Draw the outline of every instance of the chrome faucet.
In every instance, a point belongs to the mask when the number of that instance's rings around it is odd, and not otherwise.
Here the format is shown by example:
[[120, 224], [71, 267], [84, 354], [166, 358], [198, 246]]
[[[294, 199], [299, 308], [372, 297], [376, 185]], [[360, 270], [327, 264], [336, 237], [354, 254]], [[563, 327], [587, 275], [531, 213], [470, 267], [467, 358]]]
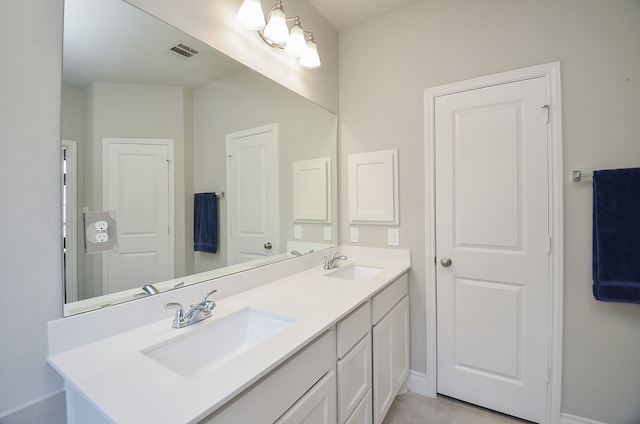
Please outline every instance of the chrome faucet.
[[191, 306], [191, 309], [187, 312], [185, 312], [181, 304], [176, 302], [171, 302], [164, 305], [165, 309], [177, 308], [172, 325], [173, 328], [182, 328], [210, 317], [212, 311], [216, 306], [215, 302], [207, 299], [212, 294], [218, 290], [215, 289], [203, 295], [202, 302]]
[[325, 261], [324, 265], [324, 269], [327, 270], [333, 269], [337, 267], [337, 264], [339, 260], [346, 260], [348, 256], [342, 255], [338, 255], [337, 251], [333, 257], [331, 257], [331, 255], [323, 257]]
[[160, 292], [156, 287], [150, 284], [148, 284], [142, 287], [143, 291], [147, 293], [148, 295], [152, 295], [159, 294]]

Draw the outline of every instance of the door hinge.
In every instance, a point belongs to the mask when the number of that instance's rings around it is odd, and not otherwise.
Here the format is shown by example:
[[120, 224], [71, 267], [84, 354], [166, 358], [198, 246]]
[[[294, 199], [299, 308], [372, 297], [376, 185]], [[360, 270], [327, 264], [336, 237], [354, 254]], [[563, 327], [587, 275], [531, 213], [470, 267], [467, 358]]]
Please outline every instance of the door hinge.
[[551, 254], [552, 252], [553, 241], [552, 237], [548, 237], [548, 253]]
[[547, 105], [543, 105], [542, 108], [543, 109], [546, 111], [546, 123], [549, 123], [550, 121], [550, 114], [549, 112], [550, 108], [549, 104], [545, 104]]
[[551, 370], [550, 366], [546, 366], [546, 383], [550, 383], [551, 377]]

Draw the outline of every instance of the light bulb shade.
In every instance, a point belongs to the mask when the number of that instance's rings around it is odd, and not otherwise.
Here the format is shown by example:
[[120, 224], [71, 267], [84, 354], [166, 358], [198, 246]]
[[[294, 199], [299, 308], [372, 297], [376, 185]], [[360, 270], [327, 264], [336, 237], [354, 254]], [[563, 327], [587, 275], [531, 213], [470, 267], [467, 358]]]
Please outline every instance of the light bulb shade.
[[300, 57], [299, 64], [303, 67], [309, 69], [314, 69], [320, 67], [321, 63], [317, 50], [317, 45], [312, 39], [307, 42], [307, 47], [305, 53]]
[[244, 1], [239, 10], [237, 16], [238, 21], [242, 23], [246, 28], [257, 30], [264, 27], [265, 23], [264, 14], [261, 5], [260, 0], [244, 0]]
[[288, 40], [285, 48], [285, 52], [291, 56], [296, 57], [301, 57], [307, 49], [307, 44], [305, 40], [304, 33], [302, 27], [297, 23], [291, 28]]
[[271, 42], [277, 45], [283, 45], [287, 42], [289, 35], [289, 31], [285, 19], [285, 13], [280, 9], [274, 9], [271, 13], [268, 21], [264, 30], [264, 36]]

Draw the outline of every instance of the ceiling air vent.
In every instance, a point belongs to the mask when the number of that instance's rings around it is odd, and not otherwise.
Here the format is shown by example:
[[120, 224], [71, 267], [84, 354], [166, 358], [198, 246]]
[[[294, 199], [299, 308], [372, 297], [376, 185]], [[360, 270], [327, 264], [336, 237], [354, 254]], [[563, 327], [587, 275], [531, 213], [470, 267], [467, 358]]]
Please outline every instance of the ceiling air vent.
[[171, 48], [170, 50], [176, 54], [177, 54], [181, 56], [185, 59], [190, 59], [195, 56], [199, 54], [200, 53], [196, 50], [184, 44], [180, 43], [178, 43], [178, 44]]

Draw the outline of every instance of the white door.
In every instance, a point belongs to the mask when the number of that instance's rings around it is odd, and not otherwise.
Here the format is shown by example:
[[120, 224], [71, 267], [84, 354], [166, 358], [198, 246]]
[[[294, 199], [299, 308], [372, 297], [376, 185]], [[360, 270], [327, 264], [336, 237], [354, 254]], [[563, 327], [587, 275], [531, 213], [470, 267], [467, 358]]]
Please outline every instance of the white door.
[[227, 197], [228, 265], [236, 264], [275, 255], [278, 251], [278, 201], [277, 144], [278, 130], [277, 123], [265, 126], [228, 134], [226, 143], [227, 165]]
[[546, 421], [550, 316], [550, 273], [549, 182], [547, 137], [548, 105], [545, 78], [540, 77], [441, 96], [435, 100], [435, 113], [437, 312], [437, 389], [439, 393], [536, 422]]
[[117, 250], [105, 253], [104, 276], [104, 286], [105, 294], [134, 288], [173, 278], [174, 259], [173, 254], [173, 179], [171, 163], [173, 149], [171, 140], [104, 139], [103, 182], [104, 210], [116, 212]]

